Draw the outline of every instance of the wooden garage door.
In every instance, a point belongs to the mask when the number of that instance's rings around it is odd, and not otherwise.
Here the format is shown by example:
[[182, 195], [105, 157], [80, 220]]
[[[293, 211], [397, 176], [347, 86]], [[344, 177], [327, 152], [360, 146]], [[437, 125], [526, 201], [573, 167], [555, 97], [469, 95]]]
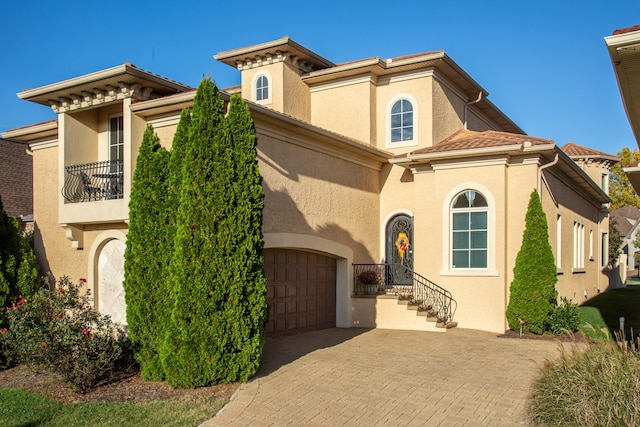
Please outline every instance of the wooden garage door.
[[267, 280], [267, 302], [269, 306], [269, 318], [266, 328], [266, 336], [281, 336], [334, 327], [336, 323], [336, 260], [320, 254], [288, 249], [266, 249], [264, 253], [264, 267]]

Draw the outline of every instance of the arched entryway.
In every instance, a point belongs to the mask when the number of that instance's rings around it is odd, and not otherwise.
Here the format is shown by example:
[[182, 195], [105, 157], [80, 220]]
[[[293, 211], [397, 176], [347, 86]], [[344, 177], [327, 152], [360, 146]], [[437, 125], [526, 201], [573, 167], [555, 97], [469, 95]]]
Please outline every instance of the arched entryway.
[[121, 231], [114, 230], [101, 233], [96, 239], [91, 247], [89, 259], [89, 267], [91, 282], [89, 286], [93, 289], [94, 307], [102, 314], [109, 315], [114, 322], [126, 325], [126, 305], [124, 287], [124, 257], [126, 236]]
[[413, 218], [406, 214], [399, 214], [392, 217], [387, 223], [385, 241], [386, 262], [389, 266], [388, 274], [392, 275], [391, 283], [412, 285], [413, 281], [414, 252], [413, 239]]

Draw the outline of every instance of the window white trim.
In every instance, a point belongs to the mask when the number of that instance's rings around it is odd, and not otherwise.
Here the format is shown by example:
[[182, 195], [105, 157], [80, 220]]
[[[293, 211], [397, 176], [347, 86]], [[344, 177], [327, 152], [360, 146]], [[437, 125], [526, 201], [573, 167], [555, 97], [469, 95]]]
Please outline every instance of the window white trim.
[[562, 270], [562, 214], [557, 212], [556, 219], [556, 252], [555, 256], [556, 260], [556, 266], [558, 270]]
[[601, 175], [601, 187], [604, 192], [608, 195], [609, 195], [609, 173], [607, 172], [603, 172]]
[[[408, 93], [400, 93], [391, 98], [386, 107], [385, 112], [385, 127], [386, 131], [385, 144], [385, 148], [398, 148], [418, 145], [419, 135], [419, 129], [418, 125], [419, 117], [418, 105], [416, 99]], [[391, 111], [394, 104], [398, 101], [403, 99], [408, 101], [412, 104], [413, 124], [413, 139], [405, 141], [391, 142]]]
[[593, 261], [594, 260], [593, 249], [593, 228], [590, 228], [589, 231], [589, 261]]
[[[266, 69], [255, 74], [253, 77], [251, 85], [251, 97], [252, 101], [262, 105], [272, 104], [273, 84], [273, 80], [271, 75]], [[257, 85], [259, 77], [266, 77], [268, 84], [268, 95], [266, 98], [259, 100], [257, 98]]]
[[580, 220], [574, 218], [573, 229], [573, 272], [584, 272], [585, 246], [585, 228], [584, 223]]
[[608, 232], [601, 232], [601, 253], [600, 266], [604, 268], [608, 266], [609, 250], [609, 237]]
[[[488, 188], [476, 182], [466, 182], [455, 186], [451, 189], [443, 200], [442, 211], [443, 224], [442, 231], [442, 268], [439, 275], [446, 276], [499, 276], [496, 266], [496, 205], [494, 197]], [[487, 242], [487, 268], [477, 268], [455, 269], [451, 267], [451, 255], [452, 251], [451, 230], [452, 225], [451, 220], [451, 205], [455, 197], [464, 190], [473, 190], [482, 194], [487, 202], [488, 223]]]

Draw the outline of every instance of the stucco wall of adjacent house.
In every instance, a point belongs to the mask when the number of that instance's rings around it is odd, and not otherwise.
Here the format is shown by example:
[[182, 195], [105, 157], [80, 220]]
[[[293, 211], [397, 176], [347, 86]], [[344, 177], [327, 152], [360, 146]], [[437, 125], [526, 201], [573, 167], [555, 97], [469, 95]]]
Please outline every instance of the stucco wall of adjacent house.
[[372, 143], [371, 135], [372, 123], [371, 106], [369, 102], [373, 88], [368, 76], [358, 76], [338, 83], [334, 82], [330, 84], [313, 87], [311, 91], [311, 123], [318, 126], [363, 142]]
[[263, 233], [291, 233], [319, 237], [345, 245], [353, 250], [354, 263], [371, 263], [376, 257], [379, 244], [378, 228], [379, 205], [378, 198], [379, 184], [376, 170], [315, 151], [309, 150], [262, 133], [258, 124], [258, 157], [265, 193], [265, 204], [263, 226]]

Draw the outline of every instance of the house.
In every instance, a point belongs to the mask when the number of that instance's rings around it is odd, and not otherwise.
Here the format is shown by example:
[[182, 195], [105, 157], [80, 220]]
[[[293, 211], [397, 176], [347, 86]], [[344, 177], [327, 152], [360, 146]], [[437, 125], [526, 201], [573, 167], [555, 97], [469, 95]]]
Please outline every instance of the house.
[[32, 158], [28, 152], [26, 144], [8, 140], [0, 139], [0, 196], [5, 211], [8, 216], [18, 218], [24, 223], [31, 223], [33, 216], [33, 182], [32, 177], [33, 171], [32, 162]]
[[623, 241], [621, 249], [622, 253], [620, 263], [628, 273], [638, 268], [638, 263], [635, 255], [640, 249], [635, 246], [635, 242], [638, 231], [640, 231], [640, 209], [630, 205], [628, 205], [615, 210], [610, 213], [610, 220], [615, 219], [617, 228]]
[[[488, 99], [488, 93], [442, 50], [389, 59], [369, 58], [337, 65], [285, 36], [275, 41], [218, 53], [214, 58], [239, 70], [241, 86], [221, 92], [226, 101], [230, 92], [240, 92], [249, 104], [258, 136], [258, 159], [266, 197], [263, 227], [270, 316], [267, 334], [281, 335], [328, 327], [371, 327], [443, 331], [430, 317], [419, 316], [411, 305], [401, 305], [397, 296], [411, 294], [428, 314], [435, 314], [441, 325], [505, 332], [505, 314], [516, 256], [521, 244], [528, 201], [532, 190], [538, 190], [549, 224], [549, 239], [557, 261], [559, 294], [580, 302], [609, 287], [605, 273], [608, 233], [607, 189], [600, 186], [599, 177], [607, 175], [609, 162], [597, 160], [584, 169], [551, 140], [529, 136]], [[128, 64], [18, 93], [19, 98], [52, 108], [59, 115], [56, 121], [8, 131], [3, 137], [27, 143], [33, 152], [35, 179], [34, 215], [42, 237], [40, 252], [53, 274], [87, 278], [97, 309], [125, 322], [122, 278], [131, 178], [144, 129], [151, 123], [164, 146], [170, 147], [181, 109], [192, 105], [195, 89]], [[360, 273], [369, 271], [379, 274], [385, 294], [360, 296]]]

